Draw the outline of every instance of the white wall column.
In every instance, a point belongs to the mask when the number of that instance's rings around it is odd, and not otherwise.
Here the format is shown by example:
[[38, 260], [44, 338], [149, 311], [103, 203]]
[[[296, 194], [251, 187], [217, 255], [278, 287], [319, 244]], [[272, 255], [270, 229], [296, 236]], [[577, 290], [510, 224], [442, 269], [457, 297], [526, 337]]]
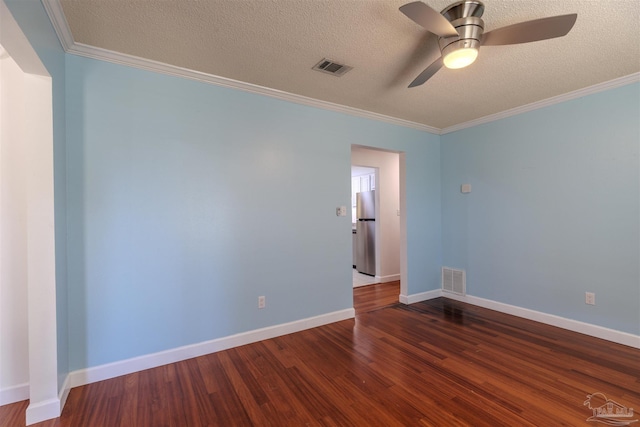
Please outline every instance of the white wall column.
[[27, 410], [27, 425], [60, 415], [60, 401], [58, 397], [55, 265], [55, 250], [53, 180], [52, 90], [50, 77], [46, 77], [28, 74], [25, 78], [26, 102], [26, 116], [25, 141], [27, 145], [27, 251], [29, 344], [30, 388], [30, 404]]
[[12, 123], [12, 144], [19, 144], [24, 155], [24, 175], [23, 186], [26, 215], [26, 233], [21, 244], [26, 250], [27, 325], [28, 335], [29, 397], [30, 403], [26, 413], [26, 423], [31, 424], [59, 416], [61, 409], [58, 393], [57, 362], [56, 302], [53, 168], [53, 137], [52, 84], [51, 79], [44, 66], [13, 18], [4, 1], [0, 0], [0, 43], [22, 71], [22, 96], [18, 96], [12, 107], [24, 111], [22, 123]]
[[24, 73], [0, 45], [0, 405], [11, 403], [29, 398], [28, 332], [27, 255], [26, 243], [27, 239], [26, 164], [26, 147], [22, 140], [22, 134], [24, 127]]

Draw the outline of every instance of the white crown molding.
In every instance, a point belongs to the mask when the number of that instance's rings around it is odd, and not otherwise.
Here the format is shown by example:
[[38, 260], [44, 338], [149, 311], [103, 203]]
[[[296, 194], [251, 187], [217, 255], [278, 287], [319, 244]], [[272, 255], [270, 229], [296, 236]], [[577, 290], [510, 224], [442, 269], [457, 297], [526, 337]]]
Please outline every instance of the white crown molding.
[[495, 121], [560, 103], [623, 86], [640, 81], [640, 72], [638, 72], [605, 82], [539, 101], [476, 119], [441, 129], [439, 133], [442, 135], [464, 129]]
[[439, 134], [440, 130], [433, 127], [360, 109], [311, 98], [304, 96], [227, 78], [196, 71], [156, 61], [86, 45], [79, 43], [74, 43], [67, 52], [71, 54], [133, 67], [136, 68], [178, 77], [186, 78], [225, 87], [231, 88], [295, 103], [360, 117], [424, 131], [435, 134]]
[[79, 43], [74, 43], [66, 52], [72, 54], [114, 63], [173, 76], [180, 77], [253, 93], [308, 106], [378, 121], [415, 129], [435, 134], [440, 134], [440, 129], [425, 125], [376, 113], [312, 98], [266, 87], [188, 69], [160, 62], [129, 55]]
[[164, 63], [74, 42], [73, 37], [65, 17], [59, 0], [42, 0], [44, 6], [65, 52], [76, 55], [105, 61], [169, 75], [186, 78], [216, 85], [245, 91], [295, 103], [388, 123], [436, 134], [440, 134], [440, 129], [426, 125], [355, 108], [315, 99], [270, 88], [192, 70]]
[[60, 0], [41, 0], [44, 6], [62, 46], [67, 53], [128, 66], [145, 70], [194, 80], [262, 95], [295, 103], [388, 123], [440, 135], [491, 122], [567, 101], [640, 81], [640, 73], [636, 73], [564, 94], [465, 122], [441, 129], [431, 126], [355, 108], [290, 93], [270, 88], [187, 69], [155, 61], [74, 42], [72, 34], [65, 17]]
[[59, 0], [42, 0], [42, 3], [49, 17], [60, 42], [66, 53], [74, 43], [73, 37]]

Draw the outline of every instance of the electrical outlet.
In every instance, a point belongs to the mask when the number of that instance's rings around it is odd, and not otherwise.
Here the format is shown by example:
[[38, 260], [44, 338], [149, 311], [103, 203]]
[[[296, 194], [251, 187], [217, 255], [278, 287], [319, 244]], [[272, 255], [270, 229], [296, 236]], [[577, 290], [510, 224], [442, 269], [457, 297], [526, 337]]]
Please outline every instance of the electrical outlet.
[[346, 216], [347, 211], [346, 206], [341, 206], [336, 208], [336, 215], [339, 216]]
[[265, 308], [266, 304], [266, 297], [264, 296], [259, 296], [258, 299], [258, 308], [260, 309]]
[[590, 292], [586, 292], [585, 295], [585, 303], [589, 305], [595, 305], [595, 293]]

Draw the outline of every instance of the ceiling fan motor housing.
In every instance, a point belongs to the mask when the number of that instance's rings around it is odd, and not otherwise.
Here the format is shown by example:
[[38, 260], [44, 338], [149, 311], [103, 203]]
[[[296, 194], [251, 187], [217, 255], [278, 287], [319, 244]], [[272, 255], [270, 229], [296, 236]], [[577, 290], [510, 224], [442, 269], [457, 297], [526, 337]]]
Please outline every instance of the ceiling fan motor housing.
[[484, 11], [484, 6], [482, 2], [475, 0], [464, 0], [455, 3], [444, 9], [441, 13], [452, 25], [457, 31], [460, 37], [440, 37], [438, 41], [443, 58], [450, 52], [463, 48], [468, 48], [479, 49], [481, 42], [484, 29], [484, 23], [481, 17]]

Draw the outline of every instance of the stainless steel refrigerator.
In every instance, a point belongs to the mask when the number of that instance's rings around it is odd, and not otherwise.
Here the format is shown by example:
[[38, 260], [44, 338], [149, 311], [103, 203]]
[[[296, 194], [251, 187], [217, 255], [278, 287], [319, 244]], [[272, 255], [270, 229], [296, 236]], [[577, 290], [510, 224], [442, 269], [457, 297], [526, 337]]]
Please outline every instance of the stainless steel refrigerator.
[[375, 276], [375, 208], [375, 190], [371, 191], [361, 192], [356, 194], [356, 268], [358, 272], [369, 275]]

